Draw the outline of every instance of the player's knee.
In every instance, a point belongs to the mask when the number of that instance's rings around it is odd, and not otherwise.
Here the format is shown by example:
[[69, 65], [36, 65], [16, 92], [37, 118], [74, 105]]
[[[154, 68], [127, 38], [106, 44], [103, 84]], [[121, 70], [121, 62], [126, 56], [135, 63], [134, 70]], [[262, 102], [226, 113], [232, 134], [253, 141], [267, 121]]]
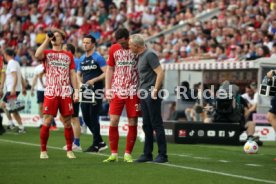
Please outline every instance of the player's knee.
[[110, 118], [110, 125], [113, 126], [118, 126], [120, 117], [118, 116], [111, 115]]
[[267, 119], [269, 123], [274, 122], [272, 121], [276, 118], [273, 117], [275, 117], [272, 113], [268, 113], [267, 115]]
[[51, 117], [46, 117], [48, 118], [44, 118], [44, 123], [46, 126], [50, 126], [53, 120], [53, 118]]
[[129, 122], [128, 120], [130, 126], [136, 126], [137, 124], [137, 118], [129, 118]]

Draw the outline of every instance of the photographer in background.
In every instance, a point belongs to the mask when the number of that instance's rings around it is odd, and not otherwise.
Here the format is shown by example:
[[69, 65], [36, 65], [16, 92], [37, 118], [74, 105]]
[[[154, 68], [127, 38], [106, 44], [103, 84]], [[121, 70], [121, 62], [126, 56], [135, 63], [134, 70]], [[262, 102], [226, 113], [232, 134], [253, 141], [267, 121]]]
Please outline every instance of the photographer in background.
[[[271, 100], [271, 108], [268, 113], [267, 115], [268, 121], [271, 124], [275, 131], [276, 131], [276, 96], [274, 96]], [[272, 70], [267, 73], [267, 77], [270, 79], [274, 76], [276, 76], [276, 70]], [[276, 157], [274, 160], [276, 161]]]

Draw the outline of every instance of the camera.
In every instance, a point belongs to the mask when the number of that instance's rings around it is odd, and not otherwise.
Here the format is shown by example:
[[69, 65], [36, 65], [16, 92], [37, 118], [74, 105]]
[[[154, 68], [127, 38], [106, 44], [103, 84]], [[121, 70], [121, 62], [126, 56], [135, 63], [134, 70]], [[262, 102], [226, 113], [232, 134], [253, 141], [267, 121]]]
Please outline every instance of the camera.
[[79, 94], [79, 102], [84, 103], [91, 103], [96, 104], [95, 97], [94, 86], [91, 86], [87, 84], [83, 84], [80, 89]]
[[47, 34], [49, 38], [52, 38], [52, 41], [56, 41], [56, 39], [52, 31], [48, 31]]
[[264, 78], [261, 85], [260, 84], [259, 94], [265, 96], [276, 96], [276, 76], [274, 75], [273, 74], [272, 78], [268, 78], [266, 75]]

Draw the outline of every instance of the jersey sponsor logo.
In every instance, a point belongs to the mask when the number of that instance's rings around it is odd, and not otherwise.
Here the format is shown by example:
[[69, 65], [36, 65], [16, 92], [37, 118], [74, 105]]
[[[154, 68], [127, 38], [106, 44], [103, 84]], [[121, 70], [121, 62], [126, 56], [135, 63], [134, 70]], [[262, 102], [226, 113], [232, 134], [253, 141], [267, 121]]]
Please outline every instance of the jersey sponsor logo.
[[81, 70], [84, 71], [93, 69], [91, 70], [93, 70], [97, 69], [97, 65], [90, 65], [88, 66], [81, 66]]
[[47, 55], [47, 59], [50, 65], [60, 67], [69, 67], [70, 61], [70, 57], [68, 55], [60, 53], [48, 53]]
[[118, 63], [117, 61], [117, 66], [132, 66], [136, 65], [136, 61], [119, 61]]

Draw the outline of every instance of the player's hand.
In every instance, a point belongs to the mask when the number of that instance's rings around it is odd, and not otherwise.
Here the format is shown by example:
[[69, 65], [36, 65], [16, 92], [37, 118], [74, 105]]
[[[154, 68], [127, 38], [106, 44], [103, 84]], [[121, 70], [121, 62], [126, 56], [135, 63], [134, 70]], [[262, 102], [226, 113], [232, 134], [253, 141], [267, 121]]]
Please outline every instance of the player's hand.
[[78, 90], [75, 90], [73, 97], [74, 99], [73, 98], [74, 102], [78, 102], [79, 100], [79, 95]]
[[92, 78], [91, 80], [89, 80], [85, 83], [91, 86], [93, 86], [95, 82]]
[[273, 74], [273, 71], [275, 70], [270, 70], [267, 74], [267, 75], [268, 78], [272, 78]]
[[31, 95], [33, 98], [34, 94], [34, 90], [31, 90]]
[[10, 96], [15, 96], [16, 95], [16, 91], [14, 90], [13, 89], [10, 93]]
[[26, 89], [23, 89], [22, 92], [23, 96], [26, 96], [27, 94]]
[[155, 100], [157, 99], [158, 94], [158, 90], [157, 89], [153, 89], [151, 92], [151, 98]]
[[113, 97], [113, 91], [110, 89], [106, 89], [105, 92], [105, 97], [109, 102]]

